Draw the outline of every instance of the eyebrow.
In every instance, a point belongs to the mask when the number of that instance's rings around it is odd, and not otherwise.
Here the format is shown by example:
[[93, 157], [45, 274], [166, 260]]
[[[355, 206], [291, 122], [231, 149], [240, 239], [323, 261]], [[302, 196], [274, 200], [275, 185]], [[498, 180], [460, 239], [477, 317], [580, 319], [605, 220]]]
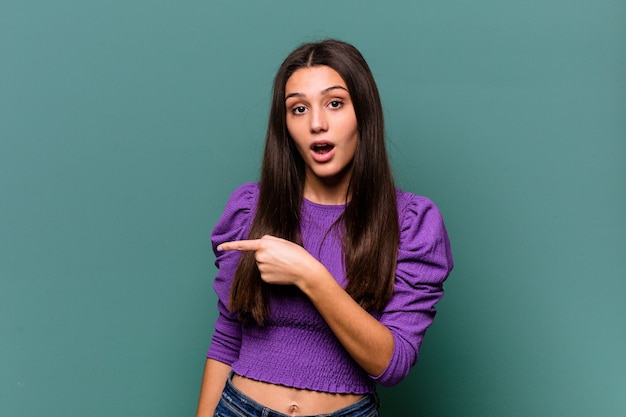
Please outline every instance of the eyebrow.
[[[349, 93], [349, 91], [344, 87], [340, 85], [335, 85], [322, 90], [321, 92], [322, 96], [327, 94], [333, 90], [337, 89], [341, 89]], [[290, 98], [293, 97], [303, 97], [306, 95], [302, 93], [295, 92], [295, 93], [288, 94], [285, 98], [285, 101]]]

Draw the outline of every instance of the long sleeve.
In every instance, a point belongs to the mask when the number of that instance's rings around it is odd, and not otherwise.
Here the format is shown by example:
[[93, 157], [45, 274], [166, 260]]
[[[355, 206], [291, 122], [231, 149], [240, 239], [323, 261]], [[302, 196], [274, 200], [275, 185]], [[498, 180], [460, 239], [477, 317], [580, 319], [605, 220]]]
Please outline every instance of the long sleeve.
[[231, 287], [240, 256], [239, 251], [231, 251], [217, 252], [217, 246], [222, 243], [237, 240], [246, 239], [253, 219], [258, 193], [258, 185], [254, 183], [247, 183], [236, 189], [231, 195], [221, 216], [213, 230], [211, 237], [212, 245], [216, 258], [215, 264], [218, 269], [213, 285], [218, 298], [218, 317], [215, 323], [215, 328], [210, 347], [207, 353], [207, 357], [230, 365], [238, 358], [241, 341], [241, 324], [238, 319], [236, 312], [231, 312], [228, 307]]
[[398, 203], [400, 222], [400, 240], [394, 293], [390, 301], [381, 314], [380, 321], [391, 330], [394, 338], [394, 351], [387, 369], [373, 379], [382, 385], [389, 386], [397, 384], [406, 376], [413, 365], [417, 362], [419, 350], [426, 330], [432, 323], [436, 312], [435, 305], [443, 295], [443, 284], [453, 267], [453, 263], [449, 239], [440, 213], [436, 206], [427, 198], [399, 192]]

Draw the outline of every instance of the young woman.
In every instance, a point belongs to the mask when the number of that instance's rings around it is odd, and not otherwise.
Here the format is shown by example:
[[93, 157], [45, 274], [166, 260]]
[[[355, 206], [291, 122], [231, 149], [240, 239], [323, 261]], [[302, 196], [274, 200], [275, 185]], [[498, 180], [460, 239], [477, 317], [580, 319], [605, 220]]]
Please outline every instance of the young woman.
[[377, 416], [376, 384], [391, 386], [401, 381], [416, 362], [421, 341], [435, 314], [435, 304], [443, 295], [442, 285], [453, 266], [448, 237], [440, 213], [430, 200], [395, 189], [386, 153], [382, 109], [376, 84], [365, 60], [354, 46], [333, 39], [301, 46], [288, 56], [276, 74], [260, 182], [245, 184], [233, 192], [211, 236], [219, 270], [213, 284], [219, 300], [219, 313], [206, 363], [197, 416], [296, 416], [317, 415], [351, 417]]

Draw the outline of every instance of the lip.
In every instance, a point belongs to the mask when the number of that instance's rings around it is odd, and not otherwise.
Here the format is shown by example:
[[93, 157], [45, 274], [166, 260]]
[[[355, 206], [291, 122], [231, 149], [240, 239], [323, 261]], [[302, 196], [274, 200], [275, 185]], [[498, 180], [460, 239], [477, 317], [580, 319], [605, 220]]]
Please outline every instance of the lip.
[[[317, 140], [311, 144], [310, 148], [310, 152], [312, 157], [316, 162], [321, 163], [328, 162], [334, 155], [336, 149], [335, 144], [330, 141], [322, 140]], [[321, 146], [328, 146], [331, 148], [326, 150], [322, 153], [318, 152], [317, 148]]]

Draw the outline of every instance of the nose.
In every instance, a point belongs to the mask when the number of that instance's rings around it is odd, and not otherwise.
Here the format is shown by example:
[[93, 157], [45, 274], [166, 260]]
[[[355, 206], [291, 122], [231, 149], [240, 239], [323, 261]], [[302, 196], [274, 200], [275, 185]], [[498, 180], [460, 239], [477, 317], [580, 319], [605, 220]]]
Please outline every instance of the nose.
[[325, 113], [324, 113], [323, 109], [312, 109], [310, 115], [311, 113], [310, 124], [310, 129], [312, 133], [316, 133], [326, 131], [328, 130], [328, 124]]

